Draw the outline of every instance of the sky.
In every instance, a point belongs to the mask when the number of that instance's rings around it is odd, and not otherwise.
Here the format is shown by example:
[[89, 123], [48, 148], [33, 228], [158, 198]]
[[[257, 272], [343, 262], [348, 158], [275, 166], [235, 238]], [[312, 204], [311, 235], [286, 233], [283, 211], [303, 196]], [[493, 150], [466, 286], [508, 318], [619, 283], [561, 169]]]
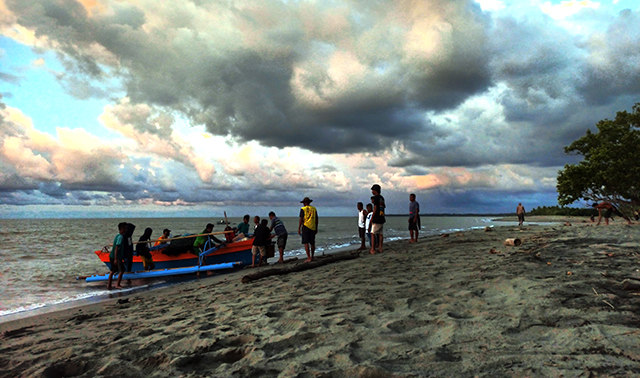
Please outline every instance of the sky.
[[31, 217], [211, 216], [276, 213], [295, 217], [303, 197], [311, 197], [320, 215], [354, 215], [356, 201], [369, 202], [371, 184], [380, 183], [389, 214], [408, 213], [408, 193], [416, 193], [422, 213], [513, 213], [519, 201], [527, 208], [557, 205], [556, 176], [565, 164], [579, 162], [579, 157], [566, 155], [562, 149], [604, 119], [640, 101], [640, 3], [635, 0], [583, 1], [492, 0], [354, 1], [225, 1], [193, 0], [160, 2], [153, 0], [0, 0], [0, 218]]

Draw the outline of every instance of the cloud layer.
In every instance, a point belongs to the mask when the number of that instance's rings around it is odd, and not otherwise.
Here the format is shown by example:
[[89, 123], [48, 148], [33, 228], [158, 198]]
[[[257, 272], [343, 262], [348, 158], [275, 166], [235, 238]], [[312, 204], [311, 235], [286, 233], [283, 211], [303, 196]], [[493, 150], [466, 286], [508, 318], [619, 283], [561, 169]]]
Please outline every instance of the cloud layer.
[[[118, 145], [101, 146], [88, 131], [59, 128], [56, 137], [38, 131], [18, 109], [3, 108], [1, 189], [15, 197], [18, 190], [37, 190], [48, 195], [90, 193], [107, 201], [196, 202], [214, 196], [219, 200], [293, 200], [305, 190], [332, 191], [346, 203], [349, 192], [379, 181], [399, 195], [417, 188], [442, 201], [457, 193], [473, 205], [473, 191], [509, 193], [543, 192], [552, 197], [556, 170], [568, 160], [561, 149], [598, 121], [632, 105], [638, 99], [640, 66], [640, 13], [637, 9], [615, 10], [596, 2], [522, 3], [449, 0], [361, 2], [203, 1], [178, 2], [5, 0], [0, 7], [2, 34], [39, 50], [54, 50], [66, 69], [57, 78], [77, 98], [102, 97], [107, 104], [98, 122], [117, 136]], [[224, 156], [206, 151], [199, 127], [205, 128]], [[14, 89], [21, 76], [16, 72], [0, 72], [0, 81]], [[114, 99], [102, 87], [120, 82], [126, 97]], [[183, 122], [193, 126], [193, 131], [176, 131]], [[6, 98], [17, 94], [3, 89]], [[119, 192], [123, 198], [104, 193]]]

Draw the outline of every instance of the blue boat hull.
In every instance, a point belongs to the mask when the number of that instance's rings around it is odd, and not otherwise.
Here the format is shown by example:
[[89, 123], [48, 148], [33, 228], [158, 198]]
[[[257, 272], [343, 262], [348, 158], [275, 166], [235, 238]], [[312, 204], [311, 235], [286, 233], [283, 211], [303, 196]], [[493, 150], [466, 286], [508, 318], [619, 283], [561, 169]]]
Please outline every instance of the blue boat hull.
[[[166, 269], [147, 271], [132, 273], [125, 273], [122, 278], [126, 280], [140, 279], [164, 277], [171, 276], [189, 274], [235, 268], [242, 264], [238, 262], [228, 262], [228, 263], [200, 266], [201, 267], [195, 266], [170, 269]], [[94, 282], [107, 281], [110, 274], [105, 274], [103, 275], [95, 275], [85, 278], [86, 282]]]

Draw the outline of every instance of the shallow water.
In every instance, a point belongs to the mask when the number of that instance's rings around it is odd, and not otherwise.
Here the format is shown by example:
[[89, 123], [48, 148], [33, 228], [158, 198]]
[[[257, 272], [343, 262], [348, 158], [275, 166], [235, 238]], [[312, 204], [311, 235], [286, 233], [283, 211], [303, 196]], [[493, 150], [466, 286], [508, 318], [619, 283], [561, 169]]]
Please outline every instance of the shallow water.
[[[0, 322], [4, 316], [89, 298], [96, 298], [109, 294], [104, 283], [89, 284], [75, 277], [107, 272], [106, 267], [93, 252], [111, 243], [117, 232], [117, 224], [123, 220], [137, 225], [132, 239], [137, 240], [147, 226], [154, 230], [151, 238], [157, 238], [165, 227], [172, 230], [172, 236], [188, 233], [200, 233], [208, 222], [216, 223], [217, 219], [195, 218], [140, 218], [132, 219], [0, 219], [0, 257], [2, 261], [0, 268]], [[358, 245], [356, 216], [350, 217], [320, 217], [320, 227], [316, 243], [316, 254], [330, 253], [337, 250]], [[421, 236], [509, 223], [497, 222], [485, 217], [422, 217]], [[290, 234], [285, 252], [285, 257], [303, 257], [304, 253], [297, 231], [298, 218], [281, 217]], [[384, 232], [385, 241], [408, 238], [407, 217], [388, 217]], [[166, 279], [143, 283], [147, 288], [167, 283]], [[235, 225], [240, 222], [240, 218], [229, 218], [230, 224]], [[216, 224], [214, 231], [221, 231], [224, 226]]]

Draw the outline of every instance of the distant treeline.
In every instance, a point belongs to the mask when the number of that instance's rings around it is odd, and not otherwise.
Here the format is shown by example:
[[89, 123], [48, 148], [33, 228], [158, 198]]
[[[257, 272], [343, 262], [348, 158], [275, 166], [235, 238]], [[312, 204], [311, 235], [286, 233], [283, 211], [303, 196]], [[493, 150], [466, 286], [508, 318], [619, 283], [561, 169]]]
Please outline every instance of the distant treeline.
[[528, 212], [529, 215], [550, 215], [573, 216], [589, 216], [594, 213], [594, 209], [588, 208], [578, 208], [555, 206], [544, 206], [540, 207], [537, 207]]

